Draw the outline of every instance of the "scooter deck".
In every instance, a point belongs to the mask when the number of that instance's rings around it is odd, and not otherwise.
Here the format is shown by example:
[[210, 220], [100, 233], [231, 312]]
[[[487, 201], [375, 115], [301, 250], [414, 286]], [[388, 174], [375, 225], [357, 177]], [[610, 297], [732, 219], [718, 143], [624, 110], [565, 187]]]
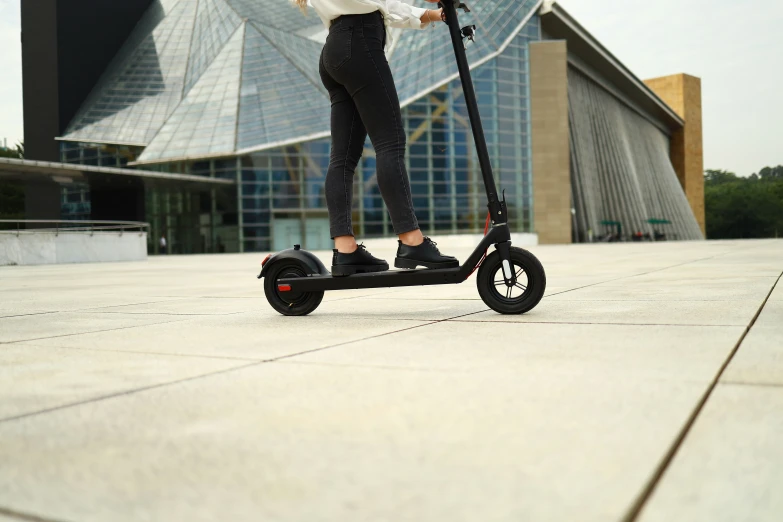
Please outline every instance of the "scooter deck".
[[381, 272], [356, 274], [342, 277], [336, 277], [329, 275], [313, 275], [306, 277], [281, 279], [277, 282], [279, 287], [290, 287], [291, 292], [306, 292], [357, 289], [384, 288], [410, 286], [424, 286], [433, 285], [456, 284], [463, 282], [470, 273], [471, 268], [462, 267], [443, 269], [392, 270]]
[[385, 288], [409, 286], [419, 286], [457, 284], [464, 282], [471, 274], [491, 245], [503, 242], [510, 242], [510, 233], [507, 223], [492, 227], [463, 265], [454, 268], [444, 269], [425, 269], [390, 271], [358, 274], [342, 277], [336, 277], [329, 275], [310, 275], [306, 277], [292, 278], [282, 278], [277, 281], [278, 288], [287, 292], [309, 292], [354, 289]]

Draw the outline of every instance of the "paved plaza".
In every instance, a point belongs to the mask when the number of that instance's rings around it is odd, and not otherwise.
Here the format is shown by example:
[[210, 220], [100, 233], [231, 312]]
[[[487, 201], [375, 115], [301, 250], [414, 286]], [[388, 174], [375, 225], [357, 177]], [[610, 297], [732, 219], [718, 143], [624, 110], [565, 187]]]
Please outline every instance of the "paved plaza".
[[[604, 244], [532, 247], [548, 271], [548, 293], [536, 309], [524, 316], [502, 316], [488, 310], [478, 296], [474, 277], [458, 286], [328, 292], [321, 307], [308, 317], [282, 317], [269, 308], [257, 277], [264, 254], [149, 258], [148, 262], [0, 268], [0, 521], [389, 521], [781, 521], [783, 509], [783, 239], [762, 241]], [[395, 241], [373, 242], [372, 253], [393, 260]], [[443, 250], [465, 258], [469, 249], [451, 250], [444, 239]]]

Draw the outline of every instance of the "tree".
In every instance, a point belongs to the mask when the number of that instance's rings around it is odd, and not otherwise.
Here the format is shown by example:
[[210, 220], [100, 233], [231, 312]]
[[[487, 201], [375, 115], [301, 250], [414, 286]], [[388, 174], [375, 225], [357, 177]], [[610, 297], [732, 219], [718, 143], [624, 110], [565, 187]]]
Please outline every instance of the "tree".
[[[21, 183], [7, 182], [0, 182], [0, 219], [24, 219], [25, 205], [25, 196], [24, 187]], [[0, 157], [6, 157], [16, 159], [24, 159], [24, 144], [21, 142], [16, 145], [14, 149], [4, 150], [0, 150]]]
[[19, 141], [13, 149], [4, 150], [0, 150], [0, 157], [3, 157], [15, 159], [24, 159], [24, 143]]
[[705, 172], [705, 206], [707, 233], [709, 239], [759, 238], [780, 236], [783, 232], [783, 166], [771, 168], [767, 167], [748, 178], [737, 177], [734, 173], [721, 170], [709, 170]]
[[723, 170], [705, 170], [705, 185], [715, 185], [737, 181], [739, 179], [737, 175], [731, 172]]
[[771, 179], [783, 179], [783, 166], [771, 167], [773, 168], [768, 167], [762, 168], [758, 174], [759, 178], [764, 180]]

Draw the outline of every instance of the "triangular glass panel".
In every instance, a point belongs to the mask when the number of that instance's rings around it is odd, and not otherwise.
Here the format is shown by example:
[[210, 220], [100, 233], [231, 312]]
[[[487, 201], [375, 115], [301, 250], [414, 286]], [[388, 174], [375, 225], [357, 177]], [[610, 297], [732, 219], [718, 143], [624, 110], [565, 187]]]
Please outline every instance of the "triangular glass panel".
[[486, 32], [478, 35], [480, 38], [490, 35], [498, 46], [502, 46], [505, 42], [513, 33], [519, 29], [519, 25], [535, 10], [539, 2], [538, 0], [491, 0], [480, 2], [483, 9], [487, 10], [491, 7], [493, 7], [492, 11], [479, 17], [485, 21], [484, 25]]
[[321, 21], [313, 9], [308, 9], [305, 16], [298, 9], [287, 0], [266, 1], [262, 0], [226, 0], [238, 13], [242, 17], [266, 26], [270, 26], [288, 32], [295, 32], [317, 24]]
[[113, 143], [148, 144], [181, 100], [197, 2], [193, 0], [181, 0], [175, 4], [155, 0], [100, 80], [67, 129], [64, 138], [75, 141], [108, 141]]
[[327, 95], [327, 92], [320, 79], [319, 66], [319, 58], [323, 44], [296, 35], [296, 34], [283, 31], [259, 24], [253, 23], [254, 27], [271, 42], [274, 47], [282, 54], [301, 72], [306, 76], [315, 87]]
[[244, 36], [247, 24], [242, 24], [231, 37], [221, 51], [187, 95], [139, 158], [139, 163], [152, 162], [164, 159], [182, 159], [190, 157], [200, 157], [219, 154], [230, 154], [235, 151], [236, 139], [237, 114]]
[[[238, 150], [253, 148], [267, 144], [296, 139], [320, 132], [328, 131], [330, 127], [330, 103], [328, 98], [298, 69], [271, 44], [252, 24], [248, 24], [245, 47], [240, 102], [240, 111], [237, 144]], [[317, 61], [317, 55], [311, 58]]]
[[223, 0], [198, 0], [198, 11], [194, 29], [184, 93], [187, 93], [198, 80], [242, 22], [238, 14]]
[[[434, 29], [421, 31], [406, 31], [402, 33], [390, 62], [401, 103], [404, 105], [428, 90], [432, 90], [450, 76], [457, 73], [457, 67], [453, 57], [452, 44], [446, 26], [442, 24]], [[468, 43], [468, 59], [471, 64], [497, 51], [481, 37], [474, 42]]]

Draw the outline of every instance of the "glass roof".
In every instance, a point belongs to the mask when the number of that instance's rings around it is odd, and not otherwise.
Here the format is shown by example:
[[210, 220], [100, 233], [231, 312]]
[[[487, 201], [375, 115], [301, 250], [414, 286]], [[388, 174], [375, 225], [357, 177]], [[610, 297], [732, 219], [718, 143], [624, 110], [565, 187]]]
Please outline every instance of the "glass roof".
[[[329, 132], [329, 100], [317, 70], [322, 44], [310, 38], [323, 24], [311, 9], [306, 17], [286, 0], [155, 0], [65, 132], [63, 139], [71, 141], [98, 141], [147, 145], [138, 162], [156, 162], [213, 155], [231, 155], [238, 151], [253, 150]], [[446, 28], [420, 30], [395, 31], [398, 39], [390, 60], [400, 99], [405, 105], [458, 74]], [[473, 15], [463, 15], [460, 22], [477, 24], [478, 42], [469, 45], [468, 55], [471, 64], [497, 53], [535, 8], [539, 0], [482, 0], [472, 3]]]
[[199, 0], [198, 5], [198, 13], [194, 29], [192, 46], [190, 54], [184, 92], [189, 92], [198, 79], [213, 61], [220, 51], [242, 22], [242, 18], [222, 0]]
[[65, 138], [75, 141], [105, 141], [114, 143], [147, 144], [162, 126], [181, 100], [189, 54], [196, 11], [196, 2], [181, 0], [168, 9], [160, 0], [155, 0], [100, 80], [65, 132]]
[[242, 24], [235, 32], [212, 63], [164, 125], [143, 153], [146, 158], [155, 159], [172, 156], [182, 157], [214, 154], [234, 150], [236, 145], [237, 109], [239, 98], [239, 82], [242, 65], [243, 46], [245, 38], [246, 24]]

